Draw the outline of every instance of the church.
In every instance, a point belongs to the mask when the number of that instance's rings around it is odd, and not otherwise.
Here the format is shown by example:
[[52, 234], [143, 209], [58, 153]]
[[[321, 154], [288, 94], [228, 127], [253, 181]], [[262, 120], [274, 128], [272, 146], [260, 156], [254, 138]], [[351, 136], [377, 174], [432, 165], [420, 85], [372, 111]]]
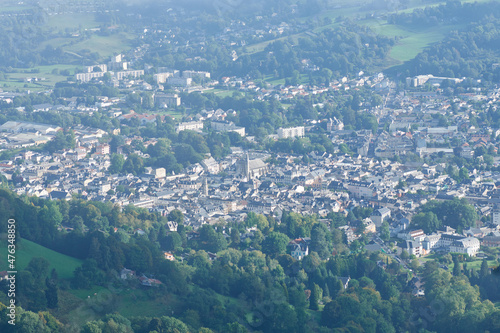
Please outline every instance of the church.
[[247, 153], [243, 158], [238, 161], [237, 167], [237, 171], [240, 175], [248, 180], [256, 178], [266, 174], [268, 170], [267, 164], [260, 159], [256, 159], [250, 160]]

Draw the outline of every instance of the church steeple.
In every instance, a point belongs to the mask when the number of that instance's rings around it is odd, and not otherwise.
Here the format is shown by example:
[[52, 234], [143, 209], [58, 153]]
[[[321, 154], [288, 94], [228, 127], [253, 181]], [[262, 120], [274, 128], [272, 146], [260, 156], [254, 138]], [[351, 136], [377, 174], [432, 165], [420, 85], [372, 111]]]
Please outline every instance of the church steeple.
[[246, 154], [245, 166], [244, 170], [245, 178], [246, 176], [247, 180], [250, 180], [250, 164], [249, 155], [247, 152]]
[[205, 178], [204, 176], [202, 188], [202, 193], [206, 196], [208, 196], [208, 184], [206, 176]]

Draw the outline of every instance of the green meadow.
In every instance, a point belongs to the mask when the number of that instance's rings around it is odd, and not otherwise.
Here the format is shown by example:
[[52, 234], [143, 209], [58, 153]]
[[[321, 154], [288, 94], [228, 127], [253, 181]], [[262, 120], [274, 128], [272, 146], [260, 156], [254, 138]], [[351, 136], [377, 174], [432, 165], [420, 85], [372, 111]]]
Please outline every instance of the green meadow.
[[[62, 254], [47, 248], [25, 239], [18, 239], [16, 245], [15, 262], [17, 271], [22, 270], [26, 268], [32, 258], [39, 257], [47, 259], [50, 263], [49, 272], [53, 269], [55, 269], [59, 278], [68, 279], [73, 276], [73, 271], [82, 264], [81, 260]], [[0, 270], [7, 270], [7, 243], [5, 238], [0, 241], [0, 248], [5, 249], [4, 251], [5, 255], [0, 256]]]

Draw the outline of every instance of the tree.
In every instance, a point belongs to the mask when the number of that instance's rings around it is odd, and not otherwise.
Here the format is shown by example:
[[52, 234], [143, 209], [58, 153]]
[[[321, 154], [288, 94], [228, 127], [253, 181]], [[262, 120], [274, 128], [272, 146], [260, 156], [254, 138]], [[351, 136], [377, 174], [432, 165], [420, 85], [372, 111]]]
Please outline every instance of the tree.
[[320, 287], [316, 284], [314, 283], [312, 288], [311, 289], [310, 304], [309, 308], [312, 310], [316, 311], [319, 310], [319, 305], [318, 303], [321, 298], [321, 292]]
[[454, 266], [453, 269], [453, 276], [457, 276], [461, 275], [462, 271], [461, 263], [459, 262], [458, 257], [459, 256], [454, 256], [453, 259]]
[[123, 155], [119, 154], [112, 154], [111, 157], [110, 165], [108, 169], [109, 172], [113, 174], [116, 173], [121, 173], [122, 170], [125, 162]]
[[386, 242], [390, 240], [390, 230], [389, 225], [387, 221], [383, 221], [381, 228], [380, 234], [380, 238]]
[[325, 259], [329, 257], [330, 253], [330, 247], [331, 241], [330, 237], [331, 235], [326, 226], [322, 223], [317, 223], [319, 224], [314, 225], [311, 231], [311, 251], [317, 252], [321, 259]]
[[231, 235], [230, 233], [231, 239], [231, 246], [234, 247], [238, 246], [240, 243], [240, 233], [238, 229], [234, 227], [232, 228], [231, 229]]
[[410, 257], [408, 252], [404, 249], [403, 249], [400, 256], [401, 256], [401, 259], [406, 260], [410, 259], [408, 258]]
[[489, 267], [488, 264], [487, 259], [483, 259], [480, 270], [480, 278], [483, 279], [489, 275], [490, 273]]
[[58, 290], [56, 282], [52, 279], [47, 278], [46, 281], [47, 290], [45, 292], [46, 297], [47, 301], [47, 306], [48, 308], [53, 309], [58, 308]]
[[135, 154], [129, 154], [123, 165], [122, 171], [126, 173], [132, 173], [133, 175], [137, 175], [140, 174], [144, 172], [144, 162], [142, 158], [139, 155]]
[[172, 232], [167, 235], [165, 240], [163, 244], [164, 244], [165, 249], [170, 251], [174, 251], [181, 247], [182, 245], [182, 239], [178, 232]]
[[179, 223], [177, 224], [182, 224], [184, 220], [184, 216], [182, 212], [176, 208], [169, 213], [167, 217], [169, 221], [173, 221]]
[[427, 211], [429, 212], [421, 213], [418, 214], [412, 217], [412, 223], [416, 228], [420, 228], [423, 229], [425, 233], [429, 234], [434, 232], [440, 228], [441, 228], [442, 224], [442, 222], [440, 221], [435, 213], [431, 211]]
[[263, 252], [269, 255], [273, 256], [277, 256], [286, 252], [286, 248], [290, 240], [289, 240], [288, 236], [280, 232], [275, 232], [273, 231], [266, 237], [262, 244]]

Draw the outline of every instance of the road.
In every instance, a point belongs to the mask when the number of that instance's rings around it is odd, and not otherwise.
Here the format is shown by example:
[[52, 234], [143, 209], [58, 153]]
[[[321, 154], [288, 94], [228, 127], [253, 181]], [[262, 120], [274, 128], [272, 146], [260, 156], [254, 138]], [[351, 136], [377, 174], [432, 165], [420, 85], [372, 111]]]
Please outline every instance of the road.
[[392, 253], [391, 249], [386, 245], [382, 239], [380, 239], [378, 235], [374, 235], [372, 239], [375, 243], [379, 245], [385, 252], [387, 254], [393, 258], [398, 262], [407, 270], [413, 271], [412, 270], [412, 269], [408, 267], [408, 266], [405, 261], [404, 261], [396, 254]]

